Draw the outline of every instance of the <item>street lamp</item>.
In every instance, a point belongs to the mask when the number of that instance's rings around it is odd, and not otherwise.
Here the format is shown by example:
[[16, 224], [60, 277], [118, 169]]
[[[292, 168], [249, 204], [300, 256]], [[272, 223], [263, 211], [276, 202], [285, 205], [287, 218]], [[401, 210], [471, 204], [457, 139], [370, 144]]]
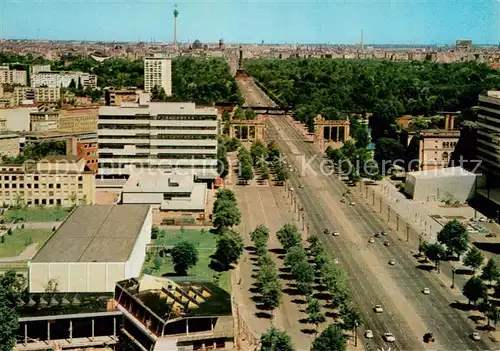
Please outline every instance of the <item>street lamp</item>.
[[455, 287], [455, 272], [456, 268], [452, 266], [451, 270], [452, 272], [452, 283], [451, 288], [454, 289]]

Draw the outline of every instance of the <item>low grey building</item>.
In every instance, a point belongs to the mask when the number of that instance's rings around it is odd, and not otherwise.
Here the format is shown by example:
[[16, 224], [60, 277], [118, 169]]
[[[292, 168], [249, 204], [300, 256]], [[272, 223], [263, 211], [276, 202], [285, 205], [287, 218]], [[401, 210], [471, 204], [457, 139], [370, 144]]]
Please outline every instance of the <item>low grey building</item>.
[[[481, 180], [480, 176], [459, 167], [447, 167], [449, 168], [427, 170], [407, 173], [405, 183], [405, 193], [413, 199], [427, 202], [448, 201], [453, 202], [457, 201], [461, 202], [465, 202], [473, 197], [475, 193], [475, 189], [476, 183], [479, 187]], [[475, 178], [478, 177], [477, 184]]]
[[151, 207], [147, 205], [83, 205], [77, 207], [68, 217], [59, 228], [45, 244], [29, 264], [29, 293], [41, 293], [45, 292], [49, 282], [57, 282], [59, 292], [76, 293], [112, 292], [117, 281], [139, 276], [146, 254], [146, 246], [150, 241], [152, 221]]

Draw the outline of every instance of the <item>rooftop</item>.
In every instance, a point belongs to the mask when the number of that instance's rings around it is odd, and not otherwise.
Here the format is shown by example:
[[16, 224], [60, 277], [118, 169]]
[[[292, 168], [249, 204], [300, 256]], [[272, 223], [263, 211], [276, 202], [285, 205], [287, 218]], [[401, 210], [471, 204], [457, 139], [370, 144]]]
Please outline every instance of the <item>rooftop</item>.
[[127, 105], [127, 107], [121, 106], [102, 106], [99, 110], [99, 115], [107, 116], [134, 115], [173, 115], [177, 114], [186, 115], [217, 115], [217, 110], [214, 108], [197, 108], [195, 103], [187, 102], [149, 102], [148, 105], [139, 106], [137, 103], [134, 107]]
[[176, 279], [175, 281], [170, 279], [159, 277], [144, 275], [141, 280], [131, 279], [116, 283], [124, 289], [159, 318], [166, 322], [181, 317], [222, 316], [231, 315], [232, 311], [231, 306], [231, 297], [227, 292], [211, 282], [199, 281], [198, 279], [188, 280], [191, 277], [183, 277], [184, 280]]
[[445, 177], [454, 176], [475, 176], [476, 174], [468, 171], [461, 167], [446, 167], [448, 168], [435, 169], [422, 171], [410, 172], [408, 174], [420, 179], [427, 178]]
[[40, 162], [50, 163], [65, 162], [75, 163], [82, 159], [82, 157], [81, 156], [71, 155], [50, 155], [52, 156], [47, 156], [41, 159]]
[[31, 262], [124, 262], [129, 258], [144, 221], [150, 210], [149, 205], [137, 205], [82, 205], [77, 207], [44, 245]]

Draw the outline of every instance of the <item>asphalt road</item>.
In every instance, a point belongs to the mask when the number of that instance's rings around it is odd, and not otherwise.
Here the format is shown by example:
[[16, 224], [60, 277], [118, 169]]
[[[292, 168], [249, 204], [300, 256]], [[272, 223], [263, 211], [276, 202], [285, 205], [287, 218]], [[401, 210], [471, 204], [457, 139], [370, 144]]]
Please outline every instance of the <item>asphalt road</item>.
[[238, 79], [237, 82], [239, 88], [243, 95], [245, 100], [245, 104], [248, 106], [267, 107], [275, 107], [276, 105], [256, 84], [251, 78], [249, 79]]
[[[370, 328], [376, 337], [372, 340], [366, 340], [365, 347], [373, 350], [391, 347], [398, 350], [420, 350], [424, 349], [457, 350], [487, 350], [492, 349], [486, 341], [474, 342], [468, 336], [474, 331], [472, 325], [465, 315], [449, 306], [451, 300], [447, 294], [447, 289], [433, 276], [415, 267], [415, 261], [410, 255], [410, 249], [404, 242], [397, 240], [397, 236], [389, 231], [381, 220], [361, 198], [351, 198], [356, 202], [356, 206], [340, 203], [341, 196], [347, 189], [346, 185], [335, 176], [321, 174], [319, 170], [322, 160], [322, 155], [313, 145], [304, 141], [302, 136], [286, 118], [276, 117], [270, 125], [279, 128], [288, 141], [281, 140], [274, 129], [274, 136], [282, 152], [292, 161], [298, 154], [304, 154], [309, 159], [316, 156], [310, 167], [318, 174], [319, 183], [311, 184], [307, 181], [308, 177], [299, 178], [297, 172], [292, 172], [290, 181], [311, 225], [311, 230], [315, 231], [338, 259], [348, 273], [354, 300], [363, 316], [364, 324], [360, 332]], [[364, 243], [356, 242], [354, 238], [325, 236], [322, 232], [326, 228], [334, 228], [342, 232], [345, 219], [363, 239]], [[392, 245], [388, 247], [383, 245], [383, 240], [377, 238], [375, 243], [369, 245], [368, 240], [374, 233], [383, 230], [389, 232], [389, 239]], [[393, 258], [396, 262], [396, 266], [378, 267], [370, 267], [367, 257], [375, 255], [383, 265]], [[433, 332], [436, 338], [436, 344], [423, 344], [422, 339], [422, 327], [427, 331]], [[396, 342], [388, 345], [381, 339], [381, 335], [388, 331], [394, 334]], [[375, 314], [372, 307], [379, 303], [385, 308], [382, 314]], [[431, 290], [431, 295], [423, 295], [421, 291], [425, 286]], [[332, 200], [335, 204], [335, 212], [340, 208], [340, 213], [332, 212]], [[401, 306], [401, 300], [407, 304], [408, 312]], [[423, 322], [424, 326], [419, 325], [419, 319]], [[378, 275], [377, 270], [385, 272]]]

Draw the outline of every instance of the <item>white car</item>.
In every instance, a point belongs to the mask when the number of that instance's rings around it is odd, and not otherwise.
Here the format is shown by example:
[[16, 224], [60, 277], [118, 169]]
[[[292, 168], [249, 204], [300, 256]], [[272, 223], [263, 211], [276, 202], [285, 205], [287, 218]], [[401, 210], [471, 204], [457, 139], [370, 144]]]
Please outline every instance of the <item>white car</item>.
[[373, 338], [373, 334], [372, 330], [366, 330], [365, 335], [365, 336], [367, 339], [371, 339]]
[[336, 258], [332, 261], [336, 264], [340, 263], [339, 262], [338, 258]]
[[376, 313], [382, 313], [383, 311], [383, 309], [381, 305], [375, 305], [373, 309]]
[[396, 261], [395, 260], [391, 260], [387, 263], [390, 265], [395, 265], [396, 263]]
[[334, 236], [340, 236], [340, 233], [337, 231], [335, 231], [331, 234]]
[[370, 243], [374, 243], [375, 242], [374, 238], [371, 238], [367, 241]]
[[353, 202], [350, 202], [350, 205], [353, 206], [355, 205], [355, 202], [351, 201]]
[[480, 341], [481, 339], [481, 337], [479, 333], [475, 332], [474, 331], [471, 335], [471, 338], [475, 341]]
[[422, 292], [423, 294], [428, 295], [430, 294], [430, 289], [426, 287], [422, 290]]
[[395, 338], [393, 334], [389, 332], [387, 332], [383, 334], [383, 339], [387, 342], [395, 342]]

